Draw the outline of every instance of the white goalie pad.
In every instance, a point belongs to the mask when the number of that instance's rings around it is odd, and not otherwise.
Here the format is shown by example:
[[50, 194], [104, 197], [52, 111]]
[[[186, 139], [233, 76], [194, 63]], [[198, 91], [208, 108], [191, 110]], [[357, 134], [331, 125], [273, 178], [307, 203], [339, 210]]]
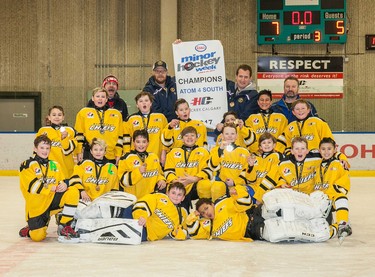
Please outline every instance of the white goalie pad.
[[138, 221], [133, 219], [111, 218], [101, 218], [97, 219], [78, 219], [74, 230], [80, 234], [80, 242], [91, 242], [95, 243], [116, 244], [121, 244], [136, 245], [141, 244], [143, 227], [138, 225]]
[[80, 201], [75, 215], [75, 219], [83, 218], [87, 219], [106, 218], [117, 218], [123, 209], [127, 208], [135, 203], [137, 199], [134, 195], [128, 193], [117, 191], [112, 191], [104, 194], [94, 200], [94, 201], [87, 203]]
[[309, 219], [327, 217], [331, 208], [331, 202], [326, 194], [320, 191], [314, 192], [310, 195], [290, 189], [275, 189], [266, 193], [263, 197], [262, 216], [266, 219], [281, 216], [286, 221], [292, 221], [298, 219]]
[[318, 218], [310, 220], [301, 219], [294, 221], [286, 221], [279, 217], [265, 220], [263, 229], [262, 238], [267, 241], [275, 243], [278, 242], [322, 242], [328, 240], [330, 237], [330, 231], [329, 226], [327, 222], [324, 218]]

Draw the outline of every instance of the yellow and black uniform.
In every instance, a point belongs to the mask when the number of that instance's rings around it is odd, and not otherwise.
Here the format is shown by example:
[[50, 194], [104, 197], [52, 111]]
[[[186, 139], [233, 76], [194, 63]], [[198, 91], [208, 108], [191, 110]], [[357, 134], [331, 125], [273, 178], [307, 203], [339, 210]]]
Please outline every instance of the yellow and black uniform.
[[276, 113], [271, 110], [266, 111], [262, 109], [260, 113], [250, 115], [248, 119], [245, 121], [245, 125], [249, 127], [254, 131], [256, 138], [256, 142], [250, 145], [248, 148], [250, 152], [257, 153], [259, 150], [259, 139], [261, 135], [267, 132], [274, 136], [276, 139], [283, 133], [285, 129], [288, 124], [288, 121], [284, 115], [280, 113]]
[[163, 147], [161, 140], [161, 135], [163, 130], [168, 123], [166, 118], [163, 114], [159, 113], [151, 113], [147, 115], [144, 115], [139, 112], [129, 116], [126, 121], [124, 121], [123, 125], [124, 135], [123, 137], [124, 143], [123, 149], [125, 154], [131, 151], [129, 150], [134, 150], [134, 146], [132, 143], [132, 139], [134, 131], [143, 129], [147, 130], [149, 137], [149, 144], [147, 148], [147, 152], [151, 152], [156, 154], [160, 158]]
[[[208, 161], [210, 157], [209, 151], [202, 147], [196, 146], [190, 147], [184, 146], [178, 148], [174, 148], [167, 154], [166, 159], [164, 174], [168, 183], [171, 183], [179, 177], [184, 177], [184, 173], [185, 174], [202, 178], [198, 182], [189, 184], [185, 187], [186, 191], [186, 195], [189, 195], [195, 184], [196, 184], [195, 190], [200, 198], [211, 198], [211, 184], [212, 172], [208, 166]], [[189, 199], [189, 197], [185, 197], [185, 199]]]
[[146, 195], [137, 201], [134, 205], [132, 214], [134, 219], [138, 219], [142, 217], [146, 219], [147, 240], [153, 241], [162, 239], [168, 235], [175, 236], [177, 231], [179, 231], [177, 235], [179, 240], [187, 239], [187, 233], [182, 230], [186, 229], [185, 220], [187, 216], [187, 211], [179, 205], [174, 205], [167, 195], [160, 193], [155, 193]]
[[[156, 184], [161, 180], [165, 180], [160, 164], [159, 159], [157, 155], [153, 153], [144, 152], [140, 152], [133, 150], [127, 153], [120, 159], [118, 167], [118, 175], [120, 183], [119, 190], [135, 195], [138, 199], [150, 193], [154, 192]], [[146, 172], [141, 173], [140, 168], [144, 164], [146, 164]]]
[[92, 201], [103, 194], [112, 190], [119, 190], [119, 183], [116, 166], [105, 159], [99, 160], [93, 159], [95, 160], [84, 160], [79, 164], [75, 166], [73, 176], [70, 178], [69, 183], [70, 186], [75, 186], [80, 192], [84, 190]]
[[224, 195], [226, 192], [226, 186], [225, 181], [228, 179], [232, 179], [235, 185], [243, 185], [247, 184], [245, 176], [248, 164], [247, 163], [247, 158], [250, 154], [247, 149], [234, 144], [232, 144], [221, 150], [219, 146], [212, 148], [211, 152], [211, 157], [208, 164], [211, 170], [217, 173], [216, 179], [212, 184], [211, 194], [213, 201]]
[[216, 238], [231, 241], [253, 241], [248, 234], [250, 225], [249, 222], [249, 217], [246, 211], [250, 209], [252, 205], [251, 198], [244, 187], [236, 187], [237, 195], [228, 196], [224, 196], [218, 199], [217, 200], [214, 205], [215, 214], [213, 220], [202, 218], [200, 219], [195, 217], [193, 213], [188, 216], [186, 223], [190, 237], [193, 239], [207, 239]]
[[282, 135], [278, 139], [277, 150], [286, 154], [290, 152], [292, 139], [296, 137], [304, 137], [308, 142], [308, 149], [310, 150], [319, 149], [319, 143], [324, 137], [328, 137], [334, 139], [330, 128], [326, 122], [321, 119], [317, 117], [308, 117], [303, 120], [297, 120], [290, 123], [285, 129]]
[[[256, 139], [254, 131], [249, 127], [244, 126], [241, 128], [237, 126], [236, 129], [237, 129], [237, 133], [238, 135], [236, 140], [235, 143], [236, 144], [244, 148], [249, 147], [255, 143], [256, 141]], [[217, 138], [216, 142], [216, 146], [219, 146], [222, 140], [222, 134], [220, 134]]]
[[315, 183], [314, 190], [319, 190], [324, 192], [332, 201], [334, 210], [336, 211], [336, 221], [333, 226], [337, 229], [338, 223], [343, 222], [349, 222], [349, 213], [347, 193], [350, 191], [350, 182], [349, 171], [344, 168], [339, 160], [334, 157], [328, 160], [322, 160], [320, 165], [317, 169], [315, 179]]
[[250, 186], [255, 193], [251, 196], [260, 202], [262, 201], [262, 197], [265, 191], [264, 189], [260, 188], [264, 179], [267, 175], [270, 176], [276, 176], [278, 169], [278, 165], [283, 156], [280, 152], [268, 152], [261, 155], [262, 156], [257, 156], [253, 166], [249, 166], [245, 176]]
[[86, 141], [91, 145], [93, 138], [99, 138], [104, 140], [107, 144], [106, 153], [106, 157], [108, 160], [112, 160], [122, 155], [123, 147], [123, 125], [121, 113], [115, 109], [105, 107], [101, 110], [96, 108], [85, 107], [78, 112], [76, 119], [75, 128], [77, 132], [77, 142], [78, 140], [77, 152], [81, 154], [83, 145]]
[[25, 200], [25, 210], [26, 220], [30, 229], [29, 235], [32, 240], [39, 241], [45, 239], [50, 216], [57, 213], [63, 209], [60, 224], [66, 224], [73, 220], [75, 212], [79, 199], [79, 191], [74, 187], [69, 187], [65, 192], [57, 192], [51, 191], [52, 187], [56, 186], [65, 179], [64, 175], [59, 164], [53, 161], [36, 156], [23, 162], [20, 167], [20, 188]]
[[207, 129], [203, 122], [196, 120], [189, 119], [188, 121], [179, 120], [179, 124], [175, 128], [171, 128], [168, 124], [162, 132], [162, 135], [161, 139], [164, 146], [170, 149], [180, 147], [182, 147], [183, 143], [182, 139], [181, 132], [185, 127], [191, 126], [195, 128], [197, 132], [197, 140], [196, 145], [201, 146], [207, 148], [208, 144], [207, 143]]
[[[71, 127], [65, 126], [60, 126], [53, 124], [50, 126], [46, 126], [39, 129], [36, 135], [36, 137], [43, 134], [45, 135], [52, 141], [51, 146], [51, 150], [49, 156], [50, 159], [57, 162], [61, 165], [61, 169], [66, 177], [67, 178], [73, 175], [74, 164], [73, 153], [77, 146], [76, 134], [75, 130]], [[68, 134], [69, 135], [62, 140], [61, 135], [60, 127], [64, 127]]]

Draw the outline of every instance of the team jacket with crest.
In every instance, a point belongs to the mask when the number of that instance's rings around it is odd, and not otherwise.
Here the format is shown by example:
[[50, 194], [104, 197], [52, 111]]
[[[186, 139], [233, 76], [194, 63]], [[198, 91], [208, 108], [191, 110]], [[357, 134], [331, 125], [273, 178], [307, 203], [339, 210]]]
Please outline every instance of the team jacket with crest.
[[87, 160], [89, 159], [83, 161], [79, 164], [74, 167], [74, 173], [69, 182], [69, 186], [76, 186], [80, 192], [84, 190], [92, 200], [93, 200], [105, 193], [110, 191], [119, 189], [119, 184], [118, 180], [117, 169], [115, 165], [106, 161], [106, 160], [99, 161]]
[[[333, 135], [327, 123], [321, 119], [317, 117], [308, 117], [301, 121], [297, 120], [290, 123], [285, 129], [283, 134], [278, 138], [278, 142], [277, 149], [284, 152], [289, 152], [291, 147], [291, 142], [293, 138], [298, 137], [304, 137], [308, 142], [308, 149], [311, 150], [315, 149], [319, 149], [319, 144], [321, 140], [325, 137], [329, 137], [334, 139]], [[282, 151], [284, 147], [285, 151]]]
[[200, 146], [207, 147], [207, 131], [206, 127], [202, 121], [189, 119], [188, 121], [179, 120], [179, 125], [172, 129], [167, 125], [163, 130], [161, 139], [164, 146], [170, 149], [178, 147], [182, 147], [183, 143], [181, 135], [181, 131], [186, 127], [190, 126], [194, 127], [197, 131], [197, 140], [196, 145]]
[[46, 161], [42, 161], [40, 158], [36, 156], [25, 161], [21, 164], [19, 176], [20, 178], [20, 188], [26, 203], [25, 208], [26, 220], [40, 215], [46, 211], [50, 205], [56, 193], [51, 191], [51, 186], [58, 186], [59, 182], [64, 180], [65, 178], [59, 163], [50, 160]]
[[167, 195], [160, 193], [155, 193], [146, 195], [137, 201], [134, 205], [132, 214], [134, 219], [138, 219], [143, 216], [146, 220], [147, 240], [152, 241], [158, 240], [162, 239], [179, 227], [186, 229], [186, 226], [184, 222], [187, 216], [187, 211], [182, 207], [174, 205]]
[[160, 157], [163, 147], [161, 140], [161, 135], [163, 130], [168, 123], [166, 118], [163, 114], [159, 113], [152, 113], [148, 115], [144, 116], [139, 112], [128, 117], [123, 126], [124, 128], [124, 134], [123, 138], [124, 142], [124, 153], [130, 152], [130, 150], [134, 150], [134, 146], [132, 143], [132, 139], [134, 131], [142, 129], [146, 129], [148, 133], [149, 137], [149, 144], [146, 152], [151, 152], [156, 154]]
[[[106, 159], [112, 160], [122, 155], [123, 145], [123, 136], [122, 115], [118, 110], [110, 108], [100, 111], [95, 108], [85, 107], [78, 112], [76, 119], [75, 128], [77, 132], [77, 138], [78, 144], [77, 148], [78, 153], [82, 153], [82, 148], [85, 138], [90, 145], [94, 137], [105, 140], [107, 145], [106, 154]], [[101, 124], [101, 119], [102, 117], [103, 124]]]
[[222, 181], [226, 182], [224, 181], [228, 178], [232, 179], [236, 185], [246, 185], [246, 180], [245, 175], [247, 168], [247, 158], [250, 154], [248, 150], [242, 147], [235, 145], [232, 150], [227, 148], [223, 150], [218, 146], [214, 147], [211, 151], [211, 157], [209, 161], [209, 167], [214, 171], [218, 171], [218, 178]]
[[214, 207], [215, 211], [215, 215], [213, 220], [203, 218], [199, 219], [193, 213], [188, 216], [186, 223], [190, 237], [193, 239], [205, 239], [218, 238], [223, 240], [238, 241], [253, 241], [249, 238], [245, 237], [246, 230], [249, 219], [246, 213], [246, 210], [250, 209], [252, 205], [251, 198], [245, 189], [240, 187], [236, 187], [237, 195], [228, 196], [224, 196], [216, 200]]
[[69, 178], [73, 174], [74, 164], [73, 153], [77, 146], [76, 134], [75, 130], [71, 127], [65, 126], [64, 127], [68, 133], [68, 136], [62, 140], [60, 130], [61, 126], [58, 126], [53, 124], [50, 126], [46, 126], [39, 129], [36, 135], [37, 136], [44, 134], [52, 140], [51, 149], [49, 156], [50, 159], [57, 162], [61, 165], [61, 169], [66, 177]]
[[[135, 195], [138, 199], [143, 196], [150, 193], [154, 192], [155, 185], [161, 180], [165, 180], [160, 164], [159, 159], [156, 154], [152, 153], [144, 152], [145, 157], [143, 161], [137, 151], [133, 150], [127, 153], [120, 159], [118, 167], [118, 173], [120, 184], [120, 190]], [[146, 164], [147, 168], [145, 173], [141, 173], [139, 169], [142, 164]]]
[[[167, 154], [166, 159], [164, 174], [168, 183], [170, 183], [174, 180], [181, 176], [184, 176], [185, 173], [189, 175], [199, 177], [203, 180], [210, 180], [212, 177], [212, 171], [208, 167], [208, 161], [210, 157], [209, 151], [202, 147], [194, 146], [189, 152], [184, 145], [180, 148], [174, 148]], [[192, 190], [193, 183], [186, 186], [186, 195]]]
[[267, 175], [272, 176], [276, 176], [278, 169], [278, 165], [280, 161], [283, 157], [281, 153], [277, 152], [267, 152], [269, 153], [264, 153], [260, 156], [256, 156], [256, 160], [252, 167], [249, 166], [245, 176], [247, 180], [255, 192], [254, 197], [261, 202], [263, 194], [265, 190], [259, 187], [261, 186], [264, 179]]
[[[248, 147], [252, 145], [256, 142], [256, 139], [254, 131], [251, 128], [244, 126], [240, 129], [237, 125], [236, 130], [237, 128], [237, 138], [235, 142], [235, 144], [236, 144], [242, 147]], [[217, 138], [216, 142], [216, 146], [219, 146], [222, 140], [222, 134], [220, 134]]]
[[[278, 171], [279, 178], [271, 182], [267, 177], [267, 184], [272, 185], [277, 184], [277, 187], [281, 187], [283, 185], [287, 185], [294, 189], [299, 191], [305, 193], [309, 194], [314, 191], [315, 177], [317, 170], [320, 165], [321, 158], [319, 153], [310, 152], [302, 162], [297, 162], [294, 156], [291, 155], [281, 160], [279, 164]], [[266, 182], [261, 183], [265, 184]]]
[[245, 121], [245, 125], [249, 127], [254, 131], [256, 138], [256, 143], [251, 144], [248, 148], [250, 152], [257, 153], [259, 150], [259, 137], [263, 134], [267, 132], [273, 135], [277, 139], [283, 132], [288, 124], [288, 120], [286, 118], [283, 114], [270, 111], [271, 112], [262, 112], [255, 114], [250, 115], [248, 119]]

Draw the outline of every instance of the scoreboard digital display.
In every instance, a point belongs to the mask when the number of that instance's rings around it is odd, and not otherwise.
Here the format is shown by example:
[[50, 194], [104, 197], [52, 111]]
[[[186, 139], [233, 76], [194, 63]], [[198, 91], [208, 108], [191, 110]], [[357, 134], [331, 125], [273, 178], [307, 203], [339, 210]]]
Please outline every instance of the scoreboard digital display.
[[259, 45], [266, 44], [342, 44], [346, 43], [347, 36], [346, 17], [346, 0], [257, 0], [257, 37]]

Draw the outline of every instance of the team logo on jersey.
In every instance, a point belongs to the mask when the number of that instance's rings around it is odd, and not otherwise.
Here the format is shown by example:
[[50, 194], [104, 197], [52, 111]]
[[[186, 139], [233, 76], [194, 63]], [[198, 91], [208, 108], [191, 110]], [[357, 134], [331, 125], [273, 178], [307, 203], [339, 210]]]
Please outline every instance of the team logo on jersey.
[[180, 158], [182, 156], [181, 152], [175, 152], [174, 157], [176, 158]]
[[239, 98], [238, 101], [239, 103], [243, 103], [244, 99], [243, 98]]
[[282, 120], [278, 118], [276, 118], [275, 117], [274, 122], [280, 122]]
[[161, 198], [160, 201], [161, 202], [166, 205], [168, 202], [168, 200], [164, 198]]
[[41, 174], [41, 169], [40, 168], [36, 168], [35, 170], [35, 174]]
[[291, 174], [291, 170], [289, 168], [285, 168], [283, 171], [283, 174], [286, 176]]
[[140, 165], [140, 161], [138, 160], [134, 160], [133, 165], [135, 166], [139, 166]]
[[294, 126], [290, 126], [289, 129], [290, 132], [293, 132], [294, 130]]
[[138, 127], [140, 124], [141, 123], [137, 120], [134, 120], [136, 121], [132, 121], [134, 122], [132, 123], [134, 127]]
[[92, 173], [93, 171], [93, 170], [92, 166], [88, 165], [90, 166], [86, 166], [85, 169], [85, 173]]
[[87, 117], [88, 118], [93, 118], [94, 116], [95, 115], [91, 112], [88, 112]]
[[110, 117], [118, 117], [118, 114], [112, 113], [111, 112]]
[[317, 124], [315, 122], [311, 122], [307, 125], [312, 126]]
[[161, 122], [161, 119], [160, 118], [156, 118], [152, 121], [157, 122]]
[[205, 227], [210, 225], [211, 221], [210, 223], [210, 220], [206, 220], [203, 222], [203, 226], [205, 226]]
[[254, 124], [259, 124], [259, 119], [257, 118], [256, 117], [253, 121]]

